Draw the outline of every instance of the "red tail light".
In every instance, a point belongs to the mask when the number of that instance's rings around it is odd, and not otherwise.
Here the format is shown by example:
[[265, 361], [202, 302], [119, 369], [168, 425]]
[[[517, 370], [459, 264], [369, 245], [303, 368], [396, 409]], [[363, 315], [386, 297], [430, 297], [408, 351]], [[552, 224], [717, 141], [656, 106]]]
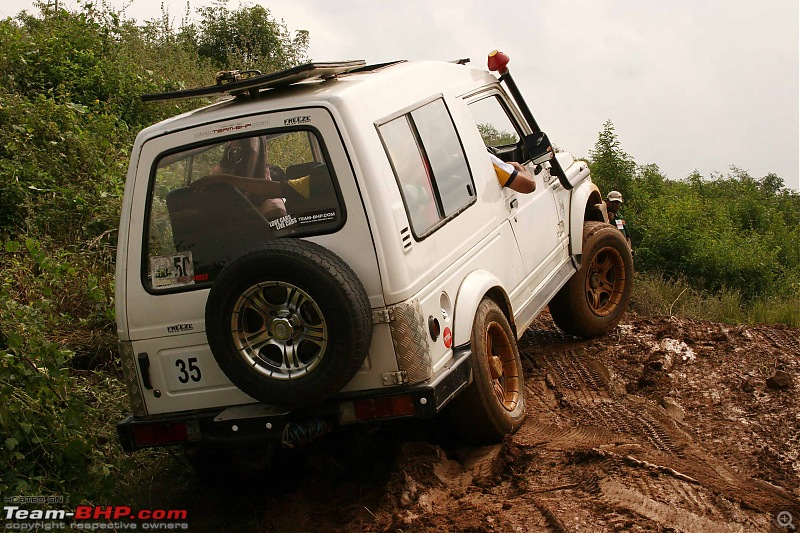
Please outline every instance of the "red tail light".
[[411, 395], [397, 395], [370, 399], [358, 400], [351, 402], [347, 402], [340, 405], [340, 416], [343, 423], [389, 418], [412, 416], [415, 414], [414, 402]]
[[186, 423], [156, 423], [152, 424], [136, 426], [132, 429], [136, 446], [142, 447], [174, 443], [183, 442], [188, 441], [188, 433]]

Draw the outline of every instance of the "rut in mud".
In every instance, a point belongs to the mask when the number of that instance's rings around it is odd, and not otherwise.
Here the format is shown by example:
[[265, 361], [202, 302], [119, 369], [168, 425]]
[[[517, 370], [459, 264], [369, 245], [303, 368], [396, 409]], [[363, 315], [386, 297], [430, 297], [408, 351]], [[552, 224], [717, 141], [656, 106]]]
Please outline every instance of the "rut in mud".
[[[480, 448], [460, 446], [444, 419], [428, 423], [399, 423], [369, 431], [354, 429], [322, 439], [309, 449], [284, 457], [269, 480], [255, 486], [218, 487], [210, 493], [193, 480], [185, 487], [162, 487], [170, 504], [188, 505], [192, 529], [215, 531], [654, 531], [782, 531], [775, 517], [791, 515], [797, 528], [800, 519], [800, 330], [785, 327], [729, 326], [683, 319], [629, 318], [608, 337], [583, 342], [560, 333], [545, 314], [525, 333], [519, 344], [526, 372], [527, 421], [518, 433], [499, 445]], [[789, 376], [789, 383], [774, 380], [778, 372]]]

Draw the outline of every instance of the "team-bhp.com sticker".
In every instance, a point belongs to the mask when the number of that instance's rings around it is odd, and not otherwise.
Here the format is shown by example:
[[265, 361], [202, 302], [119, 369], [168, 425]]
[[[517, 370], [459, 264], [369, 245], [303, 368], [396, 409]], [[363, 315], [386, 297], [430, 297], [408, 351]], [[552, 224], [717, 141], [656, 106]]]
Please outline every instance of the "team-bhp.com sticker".
[[62, 509], [28, 509], [13, 505], [6, 505], [3, 509], [3, 525], [7, 531], [29, 531], [36, 530], [43, 531], [66, 530], [108, 530], [112, 531], [133, 530], [188, 530], [188, 512], [184, 509], [150, 509], [134, 510], [127, 506], [77, 506], [73, 512]]

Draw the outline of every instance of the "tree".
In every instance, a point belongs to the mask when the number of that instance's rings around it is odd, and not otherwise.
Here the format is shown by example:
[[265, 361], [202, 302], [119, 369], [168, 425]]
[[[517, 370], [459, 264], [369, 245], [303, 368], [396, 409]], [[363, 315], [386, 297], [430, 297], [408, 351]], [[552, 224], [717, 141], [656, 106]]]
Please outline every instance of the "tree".
[[784, 188], [784, 180], [780, 177], [774, 173], [770, 173], [759, 181], [759, 186], [763, 192], [767, 195], [776, 195], [780, 190]]
[[244, 70], [257, 69], [266, 72], [280, 70], [294, 66], [306, 60], [309, 41], [308, 31], [298, 30], [293, 38], [284, 23], [276, 21], [268, 10], [258, 5], [231, 10], [222, 3], [215, 6], [198, 9], [201, 20], [196, 28], [191, 29], [196, 35], [199, 54], [212, 59], [219, 68]]
[[477, 126], [484, 142], [488, 146], [501, 146], [515, 144], [519, 139], [516, 133], [505, 131], [506, 130], [501, 131], [491, 124], [478, 124]]
[[603, 129], [600, 133], [594, 149], [590, 151], [592, 179], [600, 186], [602, 191], [618, 190], [627, 201], [632, 192], [632, 183], [635, 177], [636, 165], [632, 157], [621, 148], [615, 129], [610, 119], [603, 124]]

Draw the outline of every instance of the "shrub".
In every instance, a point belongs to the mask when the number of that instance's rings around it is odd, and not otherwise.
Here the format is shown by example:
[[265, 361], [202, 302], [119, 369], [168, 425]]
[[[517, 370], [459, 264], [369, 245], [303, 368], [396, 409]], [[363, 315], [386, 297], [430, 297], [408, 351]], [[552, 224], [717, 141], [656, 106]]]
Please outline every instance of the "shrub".
[[[75, 489], [87, 495], [109, 475], [96, 445], [96, 438], [86, 430], [86, 396], [81, 393], [70, 365], [75, 353], [58, 341], [68, 327], [76, 329], [97, 327], [98, 314], [101, 322], [108, 322], [108, 298], [98, 285], [96, 277], [71, 265], [61, 257], [48, 256], [39, 242], [29, 239], [23, 244], [13, 240], [4, 243], [0, 256], [3, 266], [0, 288], [0, 390], [3, 400], [0, 404], [0, 426], [4, 440], [0, 445], [0, 492], [16, 494], [62, 492]], [[84, 316], [70, 316], [65, 311], [68, 307], [81, 310]]]

